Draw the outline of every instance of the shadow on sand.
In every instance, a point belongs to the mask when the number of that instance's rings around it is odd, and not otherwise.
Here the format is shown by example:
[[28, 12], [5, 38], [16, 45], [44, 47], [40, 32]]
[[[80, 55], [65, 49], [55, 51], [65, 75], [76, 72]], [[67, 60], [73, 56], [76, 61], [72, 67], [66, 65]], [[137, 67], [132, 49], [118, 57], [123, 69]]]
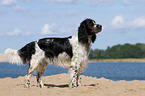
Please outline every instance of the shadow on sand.
[[68, 84], [62, 85], [49, 84], [45, 84], [43, 85], [49, 88], [51, 87], [55, 87], [64, 88], [69, 87]]
[[[62, 85], [49, 84], [45, 84], [43, 85], [49, 88], [52, 87], [64, 88], [68, 88], [69, 87], [68, 84]], [[89, 85], [82, 85], [85, 86], [95, 86], [95, 84], [91, 84]]]

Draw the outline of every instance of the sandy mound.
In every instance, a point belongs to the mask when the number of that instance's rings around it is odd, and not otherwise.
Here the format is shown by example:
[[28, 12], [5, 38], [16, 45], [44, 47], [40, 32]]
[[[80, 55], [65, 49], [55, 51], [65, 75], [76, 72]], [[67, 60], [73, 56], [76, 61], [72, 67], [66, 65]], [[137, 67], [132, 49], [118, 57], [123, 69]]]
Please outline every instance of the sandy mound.
[[112, 81], [104, 78], [98, 79], [95, 76], [94, 78], [92, 77], [82, 76], [82, 80], [83, 86], [82, 86], [75, 88], [69, 88], [67, 84], [68, 80], [68, 75], [66, 74], [60, 74], [56, 75], [43, 77], [43, 81], [45, 85], [45, 87], [43, 88], [36, 87], [36, 77], [32, 77], [31, 80], [31, 87], [29, 88], [24, 88], [24, 77], [20, 77], [13, 79], [8, 77], [3, 79], [0, 79], [0, 96], [42, 96], [40, 95], [45, 96], [145, 96], [145, 81]]

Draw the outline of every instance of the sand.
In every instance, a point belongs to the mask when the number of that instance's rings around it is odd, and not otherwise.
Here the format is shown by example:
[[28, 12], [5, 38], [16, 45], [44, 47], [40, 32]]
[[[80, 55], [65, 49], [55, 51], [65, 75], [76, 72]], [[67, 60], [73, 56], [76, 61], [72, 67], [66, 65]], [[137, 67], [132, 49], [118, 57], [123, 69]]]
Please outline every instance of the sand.
[[[24, 88], [24, 77], [20, 77], [16, 78], [13, 79], [9, 77], [2, 79], [0, 79], [0, 96], [145, 96], [145, 81], [137, 81], [139, 80], [131, 81], [122, 81], [124, 80], [118, 81], [113, 81], [108, 79], [102, 78], [99, 79], [95, 77], [82, 76], [82, 80], [83, 86], [80, 86], [76, 88], [69, 88], [68, 85], [68, 75], [66, 74], [57, 74], [59, 75], [47, 76], [43, 77], [43, 81], [45, 85], [44, 88], [40, 88], [36, 86], [36, 77], [32, 77], [31, 80], [31, 87], [29, 88]], [[145, 59], [126, 59], [122, 61], [121, 59], [120, 59], [114, 61], [110, 59], [109, 59], [105, 62], [145, 62]], [[0, 62], [6, 62], [8, 61], [4, 54], [0, 54]]]
[[32, 77], [31, 80], [31, 87], [29, 88], [24, 88], [24, 77], [20, 77], [16, 78], [13, 79], [9, 77], [2, 79], [0, 79], [0, 96], [145, 96], [145, 81], [136, 81], [138, 80], [132, 81], [123, 81], [125, 80], [119, 81], [113, 81], [108, 79], [102, 78], [98, 79], [95, 77], [82, 76], [82, 80], [83, 86], [82, 86], [75, 88], [69, 88], [67, 83], [68, 81], [68, 75], [64, 73], [65, 74], [61, 74], [43, 77], [43, 81], [45, 85], [44, 88], [42, 88], [36, 87], [36, 77]]
[[0, 54], [0, 62], [8, 62], [8, 61], [7, 57], [3, 54]]

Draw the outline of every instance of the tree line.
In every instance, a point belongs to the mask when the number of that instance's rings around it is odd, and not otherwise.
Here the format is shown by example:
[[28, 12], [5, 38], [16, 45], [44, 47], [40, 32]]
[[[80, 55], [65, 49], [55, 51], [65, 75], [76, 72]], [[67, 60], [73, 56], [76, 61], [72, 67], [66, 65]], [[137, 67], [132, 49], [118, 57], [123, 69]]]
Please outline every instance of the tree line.
[[145, 58], [145, 44], [140, 43], [134, 44], [136, 45], [128, 44], [129, 43], [122, 45], [119, 44], [111, 47], [109, 47], [105, 50], [98, 49], [92, 50], [92, 49], [90, 50], [89, 59], [113, 59], [128, 58]]

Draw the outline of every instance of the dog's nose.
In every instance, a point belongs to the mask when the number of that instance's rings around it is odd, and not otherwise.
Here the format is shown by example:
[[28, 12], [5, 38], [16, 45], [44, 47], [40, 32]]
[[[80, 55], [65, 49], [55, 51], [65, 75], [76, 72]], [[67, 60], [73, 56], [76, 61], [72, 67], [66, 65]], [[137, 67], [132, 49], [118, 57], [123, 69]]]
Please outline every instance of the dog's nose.
[[103, 28], [101, 27], [103, 26], [98, 24], [97, 26], [99, 29]]

